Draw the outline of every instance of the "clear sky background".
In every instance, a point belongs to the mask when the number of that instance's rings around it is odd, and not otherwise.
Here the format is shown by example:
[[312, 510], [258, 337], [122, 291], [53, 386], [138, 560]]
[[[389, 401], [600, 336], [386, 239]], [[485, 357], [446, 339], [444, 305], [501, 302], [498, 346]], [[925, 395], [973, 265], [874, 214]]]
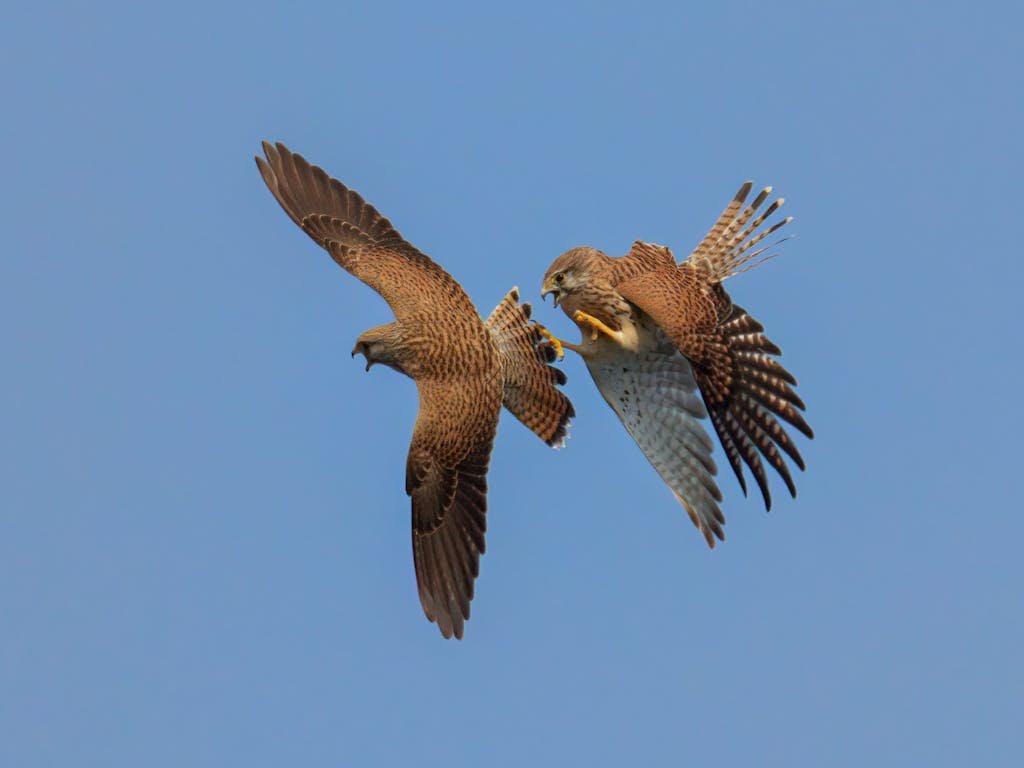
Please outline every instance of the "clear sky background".
[[[3, 153], [0, 218], [0, 766], [35, 766], [641, 765], [1018, 766], [1024, 754], [1024, 627], [1020, 471], [1023, 115], [1020, 3], [632, 3], [601, 11], [584, 4], [437, 5], [236, 3], [73, 3], [5, 7], [0, 36]], [[795, 502], [773, 478], [777, 502], [770, 515], [723, 473], [728, 541], [711, 552], [597, 393], [578, 358], [564, 363], [578, 415], [567, 449], [554, 453], [505, 413], [490, 475], [489, 540], [465, 641], [444, 641], [417, 604], [403, 463], [416, 408], [414, 384], [385, 368], [366, 373], [347, 354], [360, 331], [391, 319], [386, 304], [299, 233], [264, 188], [252, 160], [262, 138], [282, 140], [359, 191], [462, 282], [484, 314], [515, 284], [556, 332], [575, 335], [566, 317], [539, 303], [539, 282], [549, 262], [565, 248], [588, 243], [620, 255], [636, 237], [671, 245], [681, 257], [697, 242], [743, 179], [776, 186], [796, 220], [782, 257], [729, 283], [735, 298], [764, 322], [800, 382], [817, 439], [800, 443], [808, 464]]]

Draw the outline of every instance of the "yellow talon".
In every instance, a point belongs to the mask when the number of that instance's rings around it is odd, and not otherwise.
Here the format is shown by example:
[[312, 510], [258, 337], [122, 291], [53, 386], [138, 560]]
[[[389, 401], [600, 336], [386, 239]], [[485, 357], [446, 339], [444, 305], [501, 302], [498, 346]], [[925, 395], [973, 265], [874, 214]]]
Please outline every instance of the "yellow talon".
[[544, 336], [554, 349], [558, 360], [562, 360], [564, 357], [564, 353], [563, 342], [556, 337], [544, 326], [537, 322], [536, 327], [539, 333]]
[[619, 339], [620, 333], [614, 331], [599, 319], [586, 313], [581, 310], [577, 310], [574, 314], [574, 320], [578, 323], [590, 326], [592, 342], [598, 339], [599, 333], [603, 333], [615, 340]]

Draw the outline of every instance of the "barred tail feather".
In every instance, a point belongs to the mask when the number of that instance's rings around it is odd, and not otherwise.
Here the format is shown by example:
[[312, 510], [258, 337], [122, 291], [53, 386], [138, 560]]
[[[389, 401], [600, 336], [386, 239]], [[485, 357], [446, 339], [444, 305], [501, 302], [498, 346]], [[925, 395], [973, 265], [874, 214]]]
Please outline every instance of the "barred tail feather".
[[494, 310], [486, 322], [501, 356], [504, 381], [503, 405], [519, 420], [552, 447], [561, 447], [567, 437], [570, 421], [575, 415], [571, 400], [556, 387], [567, 382], [563, 371], [548, 365], [554, 361], [555, 351], [549, 347], [538, 345], [542, 338], [535, 323], [530, 322], [531, 308], [529, 304], [520, 304], [518, 289], [512, 289]]

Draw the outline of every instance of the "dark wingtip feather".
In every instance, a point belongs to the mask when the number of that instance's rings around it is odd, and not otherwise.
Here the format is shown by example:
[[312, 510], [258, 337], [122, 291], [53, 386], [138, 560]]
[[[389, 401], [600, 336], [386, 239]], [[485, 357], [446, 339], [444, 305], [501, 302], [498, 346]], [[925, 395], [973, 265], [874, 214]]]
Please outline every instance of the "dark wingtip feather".
[[[548, 446], [556, 449], [563, 448], [568, 438], [571, 425], [576, 414], [572, 401], [565, 397], [565, 409], [556, 428], [551, 436], [544, 441]], [[558, 369], [553, 369], [561, 378], [560, 383], [564, 383], [566, 379], [565, 375]]]
[[556, 362], [557, 354], [553, 347], [544, 345], [538, 345], [537, 348], [542, 359], [542, 361], [548, 364]]
[[570, 401], [561, 421], [552, 436], [545, 441], [548, 446], [557, 449], [563, 447], [568, 438], [572, 420], [575, 416], [575, 411]]
[[276, 177], [273, 170], [264, 158], [257, 155], [254, 158], [259, 172], [266, 185], [273, 191], [277, 183]]
[[807, 407], [793, 389], [797, 380], [774, 357], [782, 351], [764, 335], [762, 325], [741, 307], [735, 304], [730, 308], [728, 320], [719, 326], [722, 341], [727, 344], [732, 354], [730, 385], [726, 391], [705, 390], [711, 381], [699, 381], [705, 402], [723, 447], [745, 495], [746, 490], [740, 458], [752, 472], [764, 499], [766, 510], [771, 510], [771, 497], [767, 480], [767, 471], [761, 457], [779, 474], [791, 496], [796, 497], [796, 486], [782, 452], [801, 470], [805, 470], [804, 460], [784, 427], [783, 421], [809, 438], [814, 434], [801, 413]]
[[702, 395], [707, 410], [711, 418], [712, 423], [722, 445], [731, 468], [735, 475], [745, 498], [747, 495], [747, 488], [740, 461], [738, 451], [732, 439], [726, 430], [720, 416], [712, 407], [702, 389]]
[[768, 485], [767, 474], [763, 469], [759, 472], [752, 472], [754, 475], [762, 495], [766, 512], [770, 512], [772, 505], [772, 499]]

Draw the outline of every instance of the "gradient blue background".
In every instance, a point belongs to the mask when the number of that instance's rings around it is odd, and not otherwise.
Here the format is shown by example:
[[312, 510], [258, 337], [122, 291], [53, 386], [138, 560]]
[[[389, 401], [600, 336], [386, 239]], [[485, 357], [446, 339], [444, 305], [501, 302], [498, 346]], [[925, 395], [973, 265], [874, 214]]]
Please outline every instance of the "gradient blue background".
[[[76, 2], [5, 8], [0, 40], [3, 116], [0, 289], [0, 766], [656, 765], [1020, 766], [1024, 635], [1019, 482], [1022, 127], [1019, 3], [733, 3], [595, 8], [516, 3], [502, 11], [467, 5], [205, 3], [162, 8]], [[412, 571], [403, 462], [416, 407], [413, 383], [384, 369], [367, 374], [347, 354], [361, 330], [389, 319], [388, 307], [295, 229], [262, 185], [252, 160], [262, 138], [281, 139], [360, 191], [460, 279], [485, 314], [516, 283], [556, 331], [570, 333], [569, 322], [537, 296], [544, 268], [563, 249], [586, 242], [620, 254], [638, 237], [688, 252], [744, 178], [774, 185], [796, 217], [783, 257], [730, 283], [734, 296], [764, 322], [800, 381], [818, 439], [800, 444], [810, 465], [795, 502], [782, 495], [770, 516], [723, 474], [728, 541], [711, 553], [597, 394], [578, 358], [565, 363], [578, 416], [567, 450], [552, 453], [506, 413], [490, 473], [489, 544], [465, 641], [447, 643], [420, 613]]]

